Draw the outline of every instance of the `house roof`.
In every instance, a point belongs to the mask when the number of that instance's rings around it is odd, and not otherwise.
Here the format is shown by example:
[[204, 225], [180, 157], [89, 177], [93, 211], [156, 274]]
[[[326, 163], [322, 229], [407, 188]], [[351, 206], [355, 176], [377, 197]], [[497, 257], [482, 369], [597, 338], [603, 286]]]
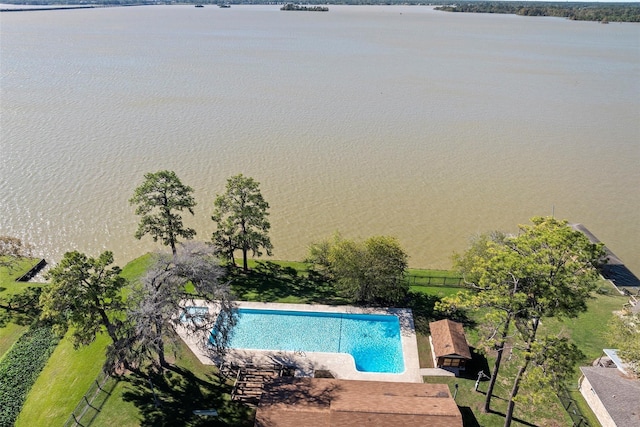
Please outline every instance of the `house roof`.
[[580, 369], [583, 374], [588, 380], [594, 392], [598, 397], [617, 426], [625, 426], [640, 425], [640, 380], [624, 376], [618, 369], [598, 367], [581, 367]]
[[462, 427], [462, 418], [459, 410], [449, 391], [448, 386], [444, 384], [402, 383], [311, 378], [288, 378], [284, 377], [266, 385], [256, 413], [255, 427], [298, 427], [303, 426], [316, 427], [336, 427], [360, 425], [376, 426], [400, 425], [407, 427], [430, 425], [443, 425], [455, 427]]
[[442, 320], [430, 323], [430, 329], [433, 345], [433, 350], [436, 358], [447, 356], [458, 356], [467, 359], [472, 359], [470, 350], [465, 337], [463, 325], [448, 319]]

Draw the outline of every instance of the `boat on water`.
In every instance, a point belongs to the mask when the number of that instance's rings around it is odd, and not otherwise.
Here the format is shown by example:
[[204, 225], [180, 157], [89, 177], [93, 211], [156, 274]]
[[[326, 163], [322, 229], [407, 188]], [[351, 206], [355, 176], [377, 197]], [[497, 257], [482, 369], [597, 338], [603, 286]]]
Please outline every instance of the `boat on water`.
[[231, 7], [230, 4], [226, 3], [219, 4], [219, 7], [222, 8], [229, 8]]
[[200, 4], [196, 4], [195, 7], [197, 8], [201, 8], [205, 6], [201, 4]]

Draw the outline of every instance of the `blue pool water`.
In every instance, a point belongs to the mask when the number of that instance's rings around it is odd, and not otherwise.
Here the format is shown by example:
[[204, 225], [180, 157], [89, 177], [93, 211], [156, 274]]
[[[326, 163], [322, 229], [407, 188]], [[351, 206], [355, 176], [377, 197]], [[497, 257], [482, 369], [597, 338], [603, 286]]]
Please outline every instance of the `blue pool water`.
[[[297, 351], [312, 352], [348, 353], [354, 357], [357, 371], [385, 373], [400, 373], [404, 371], [404, 365], [401, 342], [399, 318], [391, 315], [380, 315], [291, 311], [248, 309], [241, 308], [229, 347], [240, 349]], [[214, 330], [211, 340], [216, 335]]]

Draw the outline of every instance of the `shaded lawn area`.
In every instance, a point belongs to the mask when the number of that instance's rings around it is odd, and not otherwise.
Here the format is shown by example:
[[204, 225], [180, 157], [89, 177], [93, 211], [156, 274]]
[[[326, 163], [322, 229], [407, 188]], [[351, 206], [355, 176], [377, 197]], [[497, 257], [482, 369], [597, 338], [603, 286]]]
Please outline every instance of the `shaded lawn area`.
[[[139, 377], [133, 374], [122, 377], [121, 381], [109, 383], [105, 388], [109, 393], [100, 393], [94, 404], [100, 412], [90, 409], [83, 421], [85, 425], [100, 426], [132, 426], [179, 425], [184, 426], [223, 425], [250, 426], [253, 422], [253, 411], [230, 400], [231, 385], [218, 379], [216, 367], [202, 365], [180, 340], [174, 353], [167, 354], [169, 361], [174, 363], [174, 367], [163, 375], [152, 376], [153, 390], [147, 377]], [[96, 379], [105, 361], [105, 350], [110, 341], [106, 335], [101, 335], [91, 345], [74, 350], [69, 332], [55, 350], [28, 396], [22, 411], [16, 423], [16, 427], [29, 426], [63, 425]], [[132, 281], [137, 279], [148, 267], [151, 257], [147, 255], [130, 262], [123, 270], [122, 275]], [[216, 408], [221, 416], [215, 419], [193, 415], [193, 409], [207, 409]]]
[[[162, 375], [153, 374], [145, 378], [132, 373], [122, 377], [91, 424], [92, 427], [110, 427], [116, 425], [120, 427], [153, 426], [253, 426], [254, 410], [229, 400], [232, 383], [220, 378], [214, 366], [201, 364], [185, 345], [180, 342], [176, 348], [172, 367]], [[214, 409], [218, 411], [219, 417], [206, 417], [194, 415], [193, 410]]]
[[[504, 423], [504, 414], [506, 410], [508, 393], [499, 391], [492, 400], [492, 407], [497, 412], [487, 413], [481, 413], [485, 398], [486, 382], [480, 384], [479, 391], [474, 391], [475, 379], [471, 378], [439, 377], [423, 377], [426, 383], [443, 383], [448, 385], [452, 395], [456, 394], [455, 384], [459, 385], [456, 397], [456, 402], [459, 407], [463, 417], [463, 423], [465, 427], [502, 427]], [[516, 404], [512, 426], [517, 427], [521, 426], [532, 427], [552, 427], [571, 426], [572, 422], [566, 413], [560, 405], [543, 405], [537, 406], [521, 404]]]
[[[540, 336], [545, 333], [557, 333], [570, 337], [587, 356], [580, 365], [588, 365], [601, 354], [603, 348], [607, 348], [606, 333], [606, 324], [612, 315], [612, 311], [620, 309], [627, 299], [621, 296], [596, 294], [588, 303], [588, 310], [574, 319], [566, 319], [562, 321], [555, 319], [542, 319]], [[472, 365], [467, 374], [468, 379], [451, 379], [444, 377], [425, 377], [426, 382], [447, 382], [453, 394], [455, 382], [459, 384], [458, 398], [457, 402], [466, 418], [470, 418], [470, 413], [475, 414], [477, 424], [472, 423], [464, 425], [503, 426], [508, 396], [510, 395], [513, 379], [522, 360], [515, 352], [510, 361], [507, 352], [503, 361], [491, 404], [492, 409], [497, 413], [482, 414], [488, 382], [484, 381], [480, 383], [479, 392], [473, 391], [479, 369], [477, 364]], [[572, 422], [556, 396], [549, 396], [547, 402], [535, 404], [526, 399], [529, 394], [527, 388], [522, 388], [519, 394], [520, 402], [516, 403], [514, 415], [518, 420], [513, 425], [548, 426], [571, 426]], [[572, 382], [567, 386], [581, 411], [591, 426], [598, 426], [599, 423], [577, 389], [577, 380], [581, 376], [576, 366]], [[489, 354], [483, 372], [489, 375], [495, 360], [495, 354]], [[477, 331], [465, 328], [468, 341], [473, 345], [478, 341]]]
[[336, 295], [334, 289], [320, 277], [313, 273], [308, 271], [306, 265], [302, 263], [288, 263], [262, 262], [254, 262], [249, 272], [245, 273], [237, 269], [231, 269], [225, 280], [229, 280], [236, 299], [246, 301], [321, 304], [332, 305], [345, 304], [347, 300]]
[[[348, 300], [336, 294], [335, 289], [321, 277], [309, 269], [309, 264], [301, 262], [279, 261], [261, 261], [249, 260], [250, 271], [245, 273], [238, 269], [231, 269], [228, 279], [238, 300], [249, 301], [338, 305], [349, 304]], [[464, 288], [453, 286], [444, 286], [419, 284], [409, 286], [412, 292], [435, 296], [441, 298], [464, 290]], [[454, 273], [441, 270], [409, 269], [408, 276], [425, 278], [432, 277], [454, 277]]]

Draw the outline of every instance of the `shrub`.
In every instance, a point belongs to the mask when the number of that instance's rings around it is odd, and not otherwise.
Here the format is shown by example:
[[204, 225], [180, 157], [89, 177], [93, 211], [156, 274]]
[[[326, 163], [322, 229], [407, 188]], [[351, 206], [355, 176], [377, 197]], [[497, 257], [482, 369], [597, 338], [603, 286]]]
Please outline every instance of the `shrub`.
[[51, 326], [33, 324], [5, 355], [0, 362], [0, 426], [12, 426], [21, 410], [28, 393], [55, 347], [59, 340], [53, 333]]

